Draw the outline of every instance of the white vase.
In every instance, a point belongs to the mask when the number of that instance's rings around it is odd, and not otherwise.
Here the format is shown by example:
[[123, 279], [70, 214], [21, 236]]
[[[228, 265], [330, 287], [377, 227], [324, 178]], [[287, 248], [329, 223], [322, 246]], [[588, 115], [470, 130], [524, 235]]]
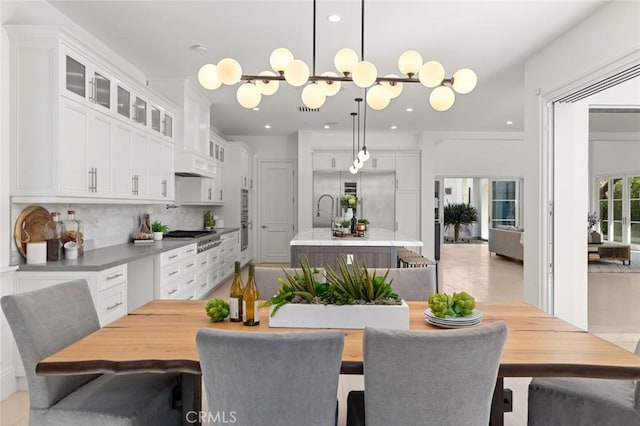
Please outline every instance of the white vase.
[[347, 208], [346, 211], [345, 215], [343, 218], [344, 220], [348, 220], [350, 221], [353, 217], [353, 209], [351, 208]]

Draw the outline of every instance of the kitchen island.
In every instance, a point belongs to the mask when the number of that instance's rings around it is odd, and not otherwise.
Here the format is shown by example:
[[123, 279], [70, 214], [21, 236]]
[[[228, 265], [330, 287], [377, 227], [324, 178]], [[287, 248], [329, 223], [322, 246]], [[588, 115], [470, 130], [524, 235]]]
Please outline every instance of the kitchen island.
[[301, 231], [290, 241], [291, 253], [291, 263], [293, 267], [300, 267], [300, 258], [305, 257], [309, 260], [311, 266], [322, 267], [328, 265], [335, 268], [339, 258], [344, 258], [349, 264], [356, 260], [363, 262], [370, 268], [388, 268], [397, 267], [397, 247], [419, 248], [423, 246], [423, 242], [387, 229], [373, 228], [365, 233], [364, 237], [349, 236], [345, 237], [333, 237], [329, 228], [314, 228]]

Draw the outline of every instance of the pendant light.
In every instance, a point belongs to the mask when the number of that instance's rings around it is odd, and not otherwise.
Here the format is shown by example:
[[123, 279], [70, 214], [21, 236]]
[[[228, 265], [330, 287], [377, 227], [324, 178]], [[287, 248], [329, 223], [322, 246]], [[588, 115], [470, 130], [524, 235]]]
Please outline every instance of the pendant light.
[[[355, 163], [355, 159], [356, 157], [355, 150], [355, 116], [358, 114], [354, 112], [350, 113], [352, 117], [352, 157]], [[354, 165], [356, 164], [352, 164], [349, 168], [349, 172], [352, 174], [357, 174], [359, 169]]]

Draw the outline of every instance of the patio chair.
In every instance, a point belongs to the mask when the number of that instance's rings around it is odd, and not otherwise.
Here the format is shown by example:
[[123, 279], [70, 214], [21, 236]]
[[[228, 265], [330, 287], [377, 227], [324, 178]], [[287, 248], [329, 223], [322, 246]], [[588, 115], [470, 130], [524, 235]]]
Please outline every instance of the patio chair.
[[178, 376], [171, 374], [146, 374], [112, 375], [105, 374], [45, 376], [36, 375], [35, 369], [38, 362], [99, 329], [99, 322], [87, 282], [83, 280], [76, 280], [29, 292], [3, 296], [0, 302], [14, 336], [26, 373], [30, 401], [29, 424], [33, 426], [70, 426], [79, 425], [124, 426], [179, 425], [181, 416], [180, 409], [174, 409], [174, 389], [178, 384]]

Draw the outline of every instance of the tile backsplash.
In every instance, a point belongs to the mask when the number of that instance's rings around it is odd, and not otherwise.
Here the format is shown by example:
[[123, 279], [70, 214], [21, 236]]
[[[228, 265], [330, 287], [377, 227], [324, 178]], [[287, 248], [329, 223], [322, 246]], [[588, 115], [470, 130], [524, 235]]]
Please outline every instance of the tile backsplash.
[[[76, 219], [81, 220], [85, 239], [85, 249], [89, 250], [129, 242], [131, 233], [138, 229], [140, 215], [148, 213], [152, 222], [157, 220], [168, 226], [170, 230], [183, 229], [203, 229], [204, 211], [210, 210], [218, 216], [221, 206], [181, 206], [177, 208], [167, 208], [163, 205], [84, 204], [40, 204], [50, 212], [59, 211], [63, 220], [67, 217], [67, 210], [76, 210]], [[21, 204], [13, 203], [11, 211], [12, 232], [16, 219], [21, 211], [32, 204]], [[11, 250], [12, 258], [19, 255], [12, 239]]]

